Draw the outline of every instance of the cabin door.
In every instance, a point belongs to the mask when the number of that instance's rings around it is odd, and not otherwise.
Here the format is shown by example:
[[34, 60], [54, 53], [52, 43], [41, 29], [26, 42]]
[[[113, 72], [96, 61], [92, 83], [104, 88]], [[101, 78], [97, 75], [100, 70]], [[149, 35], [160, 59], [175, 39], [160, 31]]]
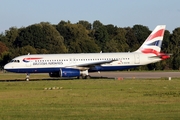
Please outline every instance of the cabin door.
[[140, 64], [140, 55], [138, 54], [134, 54], [134, 63], [136, 64]]

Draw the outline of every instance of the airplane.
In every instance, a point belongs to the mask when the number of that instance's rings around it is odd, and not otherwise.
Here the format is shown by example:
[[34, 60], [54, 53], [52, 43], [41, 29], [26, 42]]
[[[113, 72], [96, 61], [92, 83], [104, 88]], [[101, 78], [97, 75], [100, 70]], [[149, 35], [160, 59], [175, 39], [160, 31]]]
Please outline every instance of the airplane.
[[5, 65], [4, 68], [6, 71], [18, 73], [25, 73], [27, 74], [25, 79], [28, 81], [29, 79], [29, 75], [32, 73], [49, 73], [50, 78], [51, 77], [74, 77], [86, 79], [84, 78], [90, 78], [89, 72], [111, 71], [122, 70], [128, 69], [161, 61], [170, 58], [170, 54], [161, 53], [161, 47], [165, 30], [166, 25], [158, 25], [147, 38], [143, 44], [141, 45], [139, 49], [133, 52], [127, 52], [105, 53], [92, 53], [60, 54], [33, 54], [23, 55], [15, 58]]

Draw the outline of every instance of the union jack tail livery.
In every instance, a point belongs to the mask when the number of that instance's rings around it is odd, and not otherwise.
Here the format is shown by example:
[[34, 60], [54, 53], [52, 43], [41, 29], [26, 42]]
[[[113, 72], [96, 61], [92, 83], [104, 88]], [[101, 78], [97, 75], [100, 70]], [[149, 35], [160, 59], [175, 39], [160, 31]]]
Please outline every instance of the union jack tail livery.
[[165, 27], [167, 26], [163, 25], [158, 25], [148, 37], [138, 50], [136, 52], [146, 53], [144, 54], [152, 53], [156, 55], [160, 55], [159, 54], [161, 50], [161, 45], [162, 43], [165, 30]]

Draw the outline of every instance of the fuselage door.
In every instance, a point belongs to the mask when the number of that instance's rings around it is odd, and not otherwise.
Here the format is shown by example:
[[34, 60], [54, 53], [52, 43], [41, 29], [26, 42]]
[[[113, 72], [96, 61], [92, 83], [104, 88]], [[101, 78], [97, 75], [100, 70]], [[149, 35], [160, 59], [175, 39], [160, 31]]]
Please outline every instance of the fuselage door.
[[134, 53], [134, 63], [136, 64], [140, 64], [140, 55], [136, 53], [135, 55]]

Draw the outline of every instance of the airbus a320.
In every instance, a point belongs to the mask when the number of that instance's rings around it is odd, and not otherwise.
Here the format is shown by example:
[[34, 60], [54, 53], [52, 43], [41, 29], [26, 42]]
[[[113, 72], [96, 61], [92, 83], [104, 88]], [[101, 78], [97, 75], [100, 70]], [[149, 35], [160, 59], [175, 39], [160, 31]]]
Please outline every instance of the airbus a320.
[[29, 80], [29, 75], [32, 73], [49, 73], [50, 78], [51, 77], [72, 77], [85, 78], [89, 78], [89, 72], [106, 71], [110, 71], [123, 70], [153, 63], [169, 58], [170, 56], [169, 54], [161, 53], [161, 47], [165, 30], [165, 25], [158, 25], [152, 32], [145, 41], [140, 47], [139, 49], [133, 52], [128, 52], [106, 53], [92, 53], [70, 54], [37, 54], [25, 55], [17, 57], [13, 59], [3, 67], [6, 71], [18, 73], [26, 73], [26, 80]]

